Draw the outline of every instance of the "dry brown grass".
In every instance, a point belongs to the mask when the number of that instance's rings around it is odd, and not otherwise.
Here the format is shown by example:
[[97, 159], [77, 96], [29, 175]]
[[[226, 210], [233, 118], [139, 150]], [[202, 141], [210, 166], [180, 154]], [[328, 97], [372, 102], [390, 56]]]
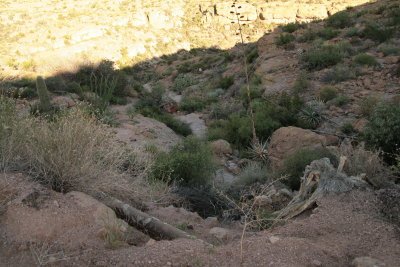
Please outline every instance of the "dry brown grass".
[[348, 159], [344, 167], [344, 171], [346, 174], [355, 176], [364, 173], [367, 175], [366, 178], [373, 186], [378, 188], [385, 187], [390, 184], [394, 177], [393, 173], [388, 166], [385, 165], [380, 155], [380, 151], [371, 151], [366, 149], [363, 143], [356, 146], [346, 143], [342, 143], [336, 152], [337, 156], [346, 156]]
[[0, 180], [0, 215], [2, 215], [4, 213], [7, 202], [11, 200], [12, 198], [16, 193], [15, 188], [14, 188], [10, 185], [10, 181], [8, 180], [6, 176], [5, 176], [1, 179]]
[[144, 154], [116, 140], [110, 128], [97, 122], [95, 118], [87, 114], [83, 109], [77, 108], [65, 114], [51, 120], [18, 115], [11, 102], [3, 99], [2, 104], [9, 104], [9, 108], [0, 109], [0, 164], [0, 170], [7, 171], [20, 171], [28, 175], [46, 186], [58, 191], [65, 192], [74, 190], [88, 193], [96, 197], [100, 197], [109, 195], [126, 200], [160, 200], [169, 192], [169, 187], [162, 184], [149, 184], [146, 175], [151, 162]]

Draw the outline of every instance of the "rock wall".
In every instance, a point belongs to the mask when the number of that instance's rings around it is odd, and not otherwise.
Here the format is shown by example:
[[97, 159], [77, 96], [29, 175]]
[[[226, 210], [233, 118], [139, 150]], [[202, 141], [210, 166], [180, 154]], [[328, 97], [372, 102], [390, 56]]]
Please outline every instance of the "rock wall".
[[250, 23], [254, 22], [258, 19], [265, 23], [272, 23], [277, 24], [293, 22], [297, 21], [302, 22], [308, 22], [317, 19], [323, 19], [332, 14], [350, 7], [360, 5], [369, 2], [368, 0], [343, 1], [337, 0], [313, 1], [300, 1], [293, 0], [289, 1], [276, 1], [250, 3], [246, 2], [237, 2], [236, 7], [232, 7], [232, 1], [219, 1], [215, 4], [209, 1], [208, 5], [204, 3], [200, 4], [200, 8], [205, 16], [214, 17], [216, 22], [220, 23], [227, 24], [237, 20], [235, 13], [239, 12], [241, 17], [240, 20]]
[[309, 0], [273, 1], [267, 2], [259, 0], [237, 2], [236, 8], [232, 8], [232, 1], [212, 0], [205, 1], [195, 0], [167, 0], [161, 1], [135, 0], [120, 0], [116, 1], [106, 0], [93, 1], [77, 0], [72, 2], [47, 0], [36, 0], [30, 1], [16, 0], [3, 3], [0, 19], [0, 64], [7, 71], [19, 74], [24, 71], [39, 72], [44, 74], [64, 70], [73, 70], [80, 62], [97, 61], [104, 59], [116, 61], [121, 65], [130, 65], [143, 60], [173, 53], [181, 49], [187, 50], [197, 47], [218, 47], [222, 49], [233, 47], [239, 40], [234, 33], [237, 29], [237, 19], [236, 12], [240, 13], [239, 22], [245, 24], [250, 43], [256, 41], [265, 34], [271, 25], [296, 21], [307, 21], [324, 18], [337, 11], [367, 2], [367, 0], [358, 0], [346, 1], [334, 0], [322, 2]]

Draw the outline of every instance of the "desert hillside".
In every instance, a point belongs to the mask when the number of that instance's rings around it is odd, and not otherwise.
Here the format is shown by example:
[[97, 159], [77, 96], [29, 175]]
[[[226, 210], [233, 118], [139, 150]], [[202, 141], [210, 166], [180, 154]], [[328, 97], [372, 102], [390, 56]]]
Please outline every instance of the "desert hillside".
[[[44, 74], [53, 74], [58, 71], [73, 70], [78, 65], [87, 61], [96, 63], [105, 58], [116, 62], [121, 66], [129, 65], [158, 56], [172, 54], [181, 49], [188, 50], [201, 47], [206, 48], [214, 47], [226, 49], [234, 46], [239, 40], [236, 35], [237, 25], [230, 23], [238, 19], [231, 12], [231, 3], [227, 1], [199, 1], [179, 0], [157, 1], [111, 1], [107, 0], [95, 1], [59, 1], [55, 0], [33, 1], [10, 1], [6, 0], [1, 3], [0, 25], [1, 33], [0, 57], [2, 68], [11, 75], [34, 71]], [[255, 1], [239, 2], [242, 8], [241, 22], [248, 41], [255, 41], [279, 24], [297, 21], [306, 22], [316, 19], [322, 19], [341, 10], [367, 2], [367, 0], [347, 1], [337, 0], [315, 1], [294, 1]]]
[[400, 2], [391, 0], [371, 1], [294, 1], [191, 1], [187, 0], [147, 1], [110, 1], [4, 0], [0, 5], [0, 266], [270, 266], [276, 267], [346, 266], [363, 267], [400, 266]]

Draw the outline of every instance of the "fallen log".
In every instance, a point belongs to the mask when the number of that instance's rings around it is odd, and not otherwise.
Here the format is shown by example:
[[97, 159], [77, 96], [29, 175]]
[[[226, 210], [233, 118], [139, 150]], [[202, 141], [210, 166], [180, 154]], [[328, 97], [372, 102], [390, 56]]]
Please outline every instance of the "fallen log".
[[169, 240], [180, 238], [184, 238], [196, 240], [203, 242], [201, 243], [209, 244], [181, 230], [174, 227], [167, 223], [163, 222], [158, 219], [127, 204], [119, 200], [114, 198], [110, 198], [106, 203], [111, 208], [121, 217], [131, 225], [153, 238], [153, 239], [160, 240], [166, 239]]
[[354, 189], [367, 186], [365, 179], [365, 174], [361, 174], [357, 176], [348, 176], [342, 172], [346, 161], [346, 157], [341, 157], [338, 169], [335, 169], [328, 158], [313, 161], [305, 170], [304, 175], [301, 179], [301, 185], [299, 191], [295, 196], [288, 204], [285, 208], [279, 211], [275, 212], [276, 217], [276, 221], [290, 219], [313, 207], [319, 199], [331, 194], [346, 192], [350, 191]]

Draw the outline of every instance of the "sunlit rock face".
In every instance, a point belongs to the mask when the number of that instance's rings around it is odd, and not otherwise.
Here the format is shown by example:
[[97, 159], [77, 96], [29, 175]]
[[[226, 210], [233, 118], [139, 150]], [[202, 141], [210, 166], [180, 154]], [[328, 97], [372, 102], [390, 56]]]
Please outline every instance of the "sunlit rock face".
[[17, 75], [23, 73], [36, 72], [48, 74], [63, 70], [72, 70], [82, 63], [95, 62], [105, 59], [116, 61], [119, 66], [130, 65], [147, 59], [177, 52], [181, 49], [190, 49], [200, 47], [216, 47], [224, 49], [233, 47], [239, 40], [237, 35], [238, 23], [242, 25], [246, 41], [254, 42], [278, 24], [300, 21], [307, 22], [316, 19], [322, 19], [349, 6], [360, 5], [368, 0], [336, 0], [308, 1], [304, 0], [280, 1], [239, 1], [233, 6], [231, 1], [170, 0], [158, 1], [136, 0], [125, 0], [113, 1], [109, 0], [91, 1], [80, 0], [72, 1], [36, 0], [27, 1], [17, 0], [5, 0], [0, 3], [1, 12], [0, 17], [0, 64], [8, 73]]

